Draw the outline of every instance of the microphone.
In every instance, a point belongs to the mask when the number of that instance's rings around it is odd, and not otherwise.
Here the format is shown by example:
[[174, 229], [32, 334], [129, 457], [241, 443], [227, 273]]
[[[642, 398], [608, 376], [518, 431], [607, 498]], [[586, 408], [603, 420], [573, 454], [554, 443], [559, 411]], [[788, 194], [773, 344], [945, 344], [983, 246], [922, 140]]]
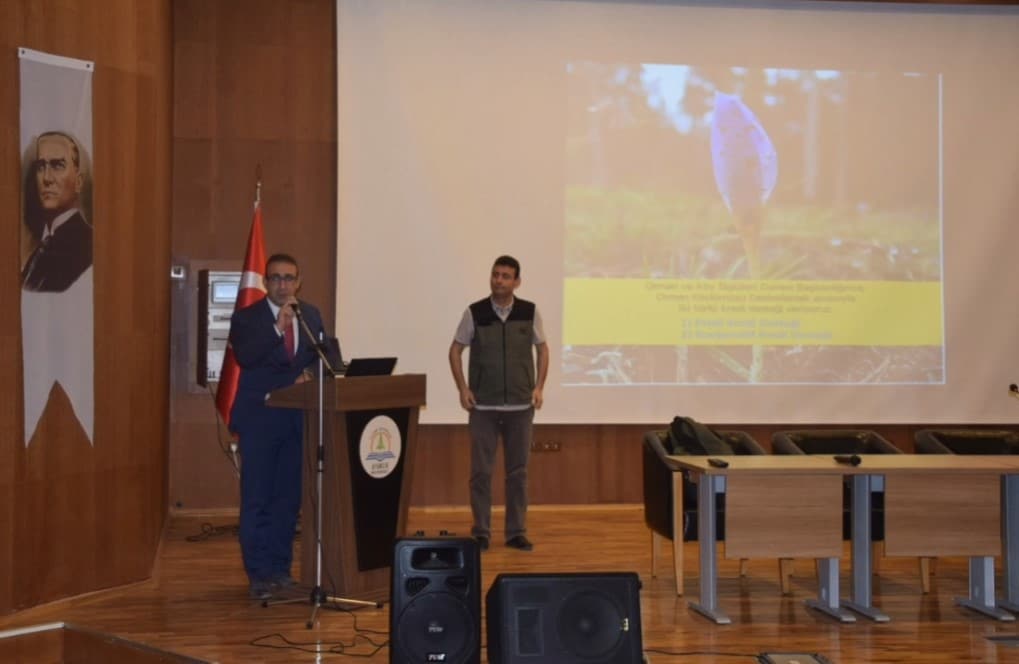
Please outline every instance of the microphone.
[[298, 301], [294, 301], [289, 304], [298, 320], [302, 318], [302, 315]]
[[1009, 395], [1013, 397], [1019, 399], [1019, 386], [1014, 383], [1009, 385]]
[[861, 464], [862, 460], [860, 456], [856, 454], [850, 455], [834, 455], [834, 460], [838, 463], [843, 464], [847, 464], [853, 466], [858, 466]]

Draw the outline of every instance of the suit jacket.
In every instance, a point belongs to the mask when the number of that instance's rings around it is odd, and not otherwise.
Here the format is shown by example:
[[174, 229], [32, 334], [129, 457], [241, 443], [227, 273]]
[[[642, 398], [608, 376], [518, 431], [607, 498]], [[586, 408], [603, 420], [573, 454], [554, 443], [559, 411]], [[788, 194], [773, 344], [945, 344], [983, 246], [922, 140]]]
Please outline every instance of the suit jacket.
[[[275, 320], [267, 298], [234, 312], [231, 320], [230, 345], [241, 369], [237, 395], [231, 413], [231, 429], [240, 434], [270, 429], [289, 414], [284, 410], [265, 406], [266, 395], [273, 390], [292, 385], [304, 369], [316, 363], [319, 356], [301, 327], [297, 350], [293, 358], [287, 357], [283, 336], [275, 329]], [[302, 316], [316, 338], [325, 330], [317, 307], [302, 301], [300, 305]]]
[[54, 234], [48, 238], [35, 249], [24, 266], [22, 274], [22, 287], [26, 290], [42, 292], [61, 292], [68, 289], [93, 262], [93, 240], [92, 227], [78, 211], [55, 230]]

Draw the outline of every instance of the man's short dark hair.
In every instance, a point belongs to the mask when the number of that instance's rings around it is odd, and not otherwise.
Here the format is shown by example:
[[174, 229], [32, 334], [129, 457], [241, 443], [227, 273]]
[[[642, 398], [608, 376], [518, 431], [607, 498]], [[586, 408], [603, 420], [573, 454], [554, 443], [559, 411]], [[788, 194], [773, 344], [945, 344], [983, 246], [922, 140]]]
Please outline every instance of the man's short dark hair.
[[265, 274], [268, 275], [270, 265], [274, 263], [284, 263], [292, 265], [297, 271], [299, 275], [300, 269], [297, 260], [292, 255], [284, 253], [277, 253], [270, 256], [267, 260], [265, 266]]
[[515, 273], [515, 278], [520, 278], [520, 265], [518, 260], [511, 256], [507, 255], [502, 255], [494, 260], [493, 267], [498, 266], [508, 267], [514, 269]]

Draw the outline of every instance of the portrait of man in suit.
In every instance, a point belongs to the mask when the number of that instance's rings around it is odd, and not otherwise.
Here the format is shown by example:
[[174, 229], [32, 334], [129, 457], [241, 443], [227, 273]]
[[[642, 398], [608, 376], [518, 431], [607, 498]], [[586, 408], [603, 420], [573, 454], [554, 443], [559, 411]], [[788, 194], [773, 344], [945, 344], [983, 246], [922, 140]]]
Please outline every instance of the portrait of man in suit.
[[44, 132], [36, 139], [34, 155], [26, 181], [25, 204], [25, 223], [37, 243], [22, 267], [22, 286], [24, 290], [39, 292], [64, 292], [92, 265], [93, 251], [92, 227], [87, 218], [81, 201], [86, 182], [81, 150], [76, 140], [66, 132]]

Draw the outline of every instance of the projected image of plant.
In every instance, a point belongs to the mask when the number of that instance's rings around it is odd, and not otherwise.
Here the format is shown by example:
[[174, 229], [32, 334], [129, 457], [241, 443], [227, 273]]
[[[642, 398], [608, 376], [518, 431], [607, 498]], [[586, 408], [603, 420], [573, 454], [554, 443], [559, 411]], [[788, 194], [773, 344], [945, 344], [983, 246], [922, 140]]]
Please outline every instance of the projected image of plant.
[[[735, 222], [736, 230], [741, 239], [745, 251], [749, 276], [754, 279], [762, 278], [760, 266], [760, 236], [764, 208], [777, 181], [777, 156], [772, 142], [751, 109], [736, 96], [716, 91], [711, 123], [712, 164], [718, 190]], [[747, 374], [750, 382], [759, 382], [763, 368], [763, 347], [759, 342], [751, 346], [752, 358]]]
[[938, 76], [934, 75], [577, 62], [568, 66], [564, 299], [562, 372], [565, 383], [940, 383], [944, 381]]

